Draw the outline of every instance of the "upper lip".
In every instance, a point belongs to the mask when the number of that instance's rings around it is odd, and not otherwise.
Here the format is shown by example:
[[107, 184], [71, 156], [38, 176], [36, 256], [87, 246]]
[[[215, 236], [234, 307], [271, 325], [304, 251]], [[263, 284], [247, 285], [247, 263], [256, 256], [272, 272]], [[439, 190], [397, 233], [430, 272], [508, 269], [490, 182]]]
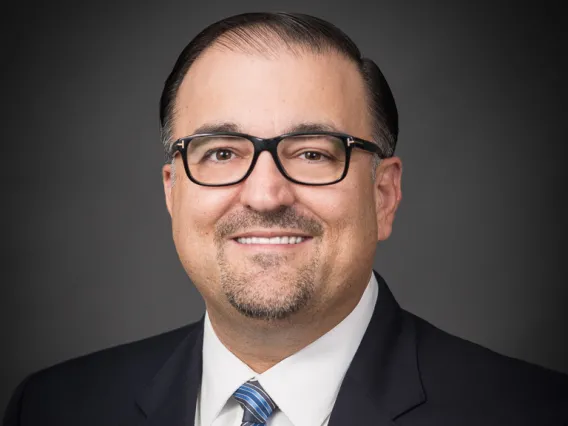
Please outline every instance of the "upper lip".
[[249, 231], [241, 233], [236, 234], [230, 237], [231, 239], [244, 238], [249, 238], [256, 237], [263, 238], [284, 237], [286, 236], [291, 237], [311, 237], [311, 235], [297, 231], [292, 231], [270, 230], [259, 230], [255, 231]]

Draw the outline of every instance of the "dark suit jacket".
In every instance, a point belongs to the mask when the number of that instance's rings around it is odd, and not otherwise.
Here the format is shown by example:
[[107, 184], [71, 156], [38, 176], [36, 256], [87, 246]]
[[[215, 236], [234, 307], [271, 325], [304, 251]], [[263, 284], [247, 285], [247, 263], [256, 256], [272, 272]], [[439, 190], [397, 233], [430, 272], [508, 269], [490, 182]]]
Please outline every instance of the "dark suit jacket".
[[[568, 376], [497, 354], [485, 348], [450, 335], [400, 308], [382, 278], [376, 274], [379, 285], [378, 302], [361, 344], [347, 372], [331, 415], [329, 426], [370, 425], [434, 426], [447, 425], [457, 426], [478, 425], [537, 426], [568, 425]], [[163, 334], [70, 360], [31, 375], [15, 390], [4, 419], [4, 426], [115, 426], [194, 426], [195, 404], [201, 380], [203, 320]]]

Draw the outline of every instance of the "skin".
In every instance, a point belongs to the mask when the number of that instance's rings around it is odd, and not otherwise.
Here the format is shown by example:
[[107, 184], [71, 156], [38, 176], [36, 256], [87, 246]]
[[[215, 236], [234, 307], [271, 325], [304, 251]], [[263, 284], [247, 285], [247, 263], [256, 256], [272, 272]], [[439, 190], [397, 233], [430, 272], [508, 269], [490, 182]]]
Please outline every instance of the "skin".
[[[163, 167], [162, 174], [167, 208], [171, 216], [174, 243], [184, 268], [204, 299], [214, 330], [223, 344], [257, 373], [261, 373], [309, 344], [330, 330], [345, 318], [357, 304], [371, 276], [377, 241], [388, 239], [391, 232], [395, 213], [401, 199], [401, 160], [396, 157], [382, 160], [377, 169], [375, 181], [371, 179], [372, 156], [367, 152], [355, 149], [352, 154], [349, 171], [345, 179], [334, 185], [314, 187], [292, 183], [281, 175], [268, 152], [262, 153], [251, 175], [241, 184], [215, 188], [196, 185], [187, 178], [180, 155], [174, 159], [176, 170], [175, 185], [172, 185], [172, 167], [168, 164]], [[193, 133], [205, 124], [230, 122], [238, 125], [240, 131], [261, 137], [272, 137], [286, 132], [302, 123], [324, 123], [346, 133], [372, 141], [371, 120], [367, 110], [364, 84], [356, 66], [347, 59], [334, 52], [293, 54], [283, 48], [272, 56], [214, 45], [204, 52], [191, 67], [180, 88], [177, 99], [173, 133], [176, 139]], [[312, 237], [295, 246], [243, 246], [231, 238], [246, 233], [272, 232], [281, 235], [304, 234]], [[235, 302], [266, 314], [255, 317], [244, 313], [235, 307]]]

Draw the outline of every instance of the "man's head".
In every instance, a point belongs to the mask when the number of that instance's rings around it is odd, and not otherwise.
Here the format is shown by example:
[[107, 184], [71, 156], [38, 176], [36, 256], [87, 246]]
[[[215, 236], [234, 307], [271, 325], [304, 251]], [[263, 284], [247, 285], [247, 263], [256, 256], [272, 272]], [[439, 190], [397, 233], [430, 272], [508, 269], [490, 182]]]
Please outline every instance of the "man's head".
[[[304, 15], [263, 13], [241, 15], [223, 20], [205, 29], [184, 49], [166, 83], [161, 101], [162, 134], [168, 157], [163, 172], [167, 206], [172, 218], [174, 241], [183, 266], [203, 296], [209, 311], [230, 317], [239, 314], [255, 318], [276, 320], [289, 319], [295, 314], [322, 315], [358, 298], [369, 277], [377, 241], [388, 238], [400, 197], [401, 161], [393, 156], [398, 130], [397, 112], [390, 90], [378, 67], [370, 60], [361, 58], [358, 49], [346, 35], [325, 21]], [[285, 133], [307, 130], [330, 130], [377, 143], [386, 158], [379, 164], [372, 152], [350, 147], [349, 171], [342, 180], [331, 185], [313, 186], [292, 182], [281, 173], [269, 152], [262, 152], [248, 177], [237, 184], [216, 187], [199, 185], [184, 173], [182, 155], [172, 155], [171, 145], [180, 138], [203, 132], [239, 132], [267, 139]], [[222, 163], [247, 156], [223, 147], [222, 156], [213, 158], [218, 171]], [[297, 152], [293, 160], [314, 164], [323, 157], [312, 152]], [[173, 178], [174, 166], [177, 171], [176, 184]]]

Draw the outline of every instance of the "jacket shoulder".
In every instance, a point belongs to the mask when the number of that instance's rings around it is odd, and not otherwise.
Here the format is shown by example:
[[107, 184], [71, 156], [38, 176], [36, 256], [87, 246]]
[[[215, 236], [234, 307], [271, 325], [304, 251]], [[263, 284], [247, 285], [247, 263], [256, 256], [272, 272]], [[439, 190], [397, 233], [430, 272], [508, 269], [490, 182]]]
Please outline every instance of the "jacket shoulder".
[[[490, 413], [501, 420], [494, 424], [565, 424], [559, 422], [568, 421], [568, 376], [564, 374], [524, 361], [500, 354], [480, 345], [447, 333], [415, 315], [405, 312], [415, 326], [417, 342], [417, 358], [428, 405], [449, 405], [456, 408], [471, 409], [477, 418]], [[487, 417], [485, 424], [493, 424]], [[518, 418], [517, 423], [511, 421]]]
[[[198, 322], [143, 339], [115, 346], [61, 362], [36, 372], [25, 378], [15, 390], [7, 408], [4, 419], [4, 426], [35, 424], [72, 424], [71, 413], [89, 413], [96, 407], [98, 412], [106, 412], [113, 418], [126, 416], [125, 407], [134, 408], [134, 397], [136, 392], [154, 376], [179, 344], [186, 338], [191, 338], [192, 332], [200, 326]], [[132, 405], [125, 404], [125, 400], [132, 400]]]

